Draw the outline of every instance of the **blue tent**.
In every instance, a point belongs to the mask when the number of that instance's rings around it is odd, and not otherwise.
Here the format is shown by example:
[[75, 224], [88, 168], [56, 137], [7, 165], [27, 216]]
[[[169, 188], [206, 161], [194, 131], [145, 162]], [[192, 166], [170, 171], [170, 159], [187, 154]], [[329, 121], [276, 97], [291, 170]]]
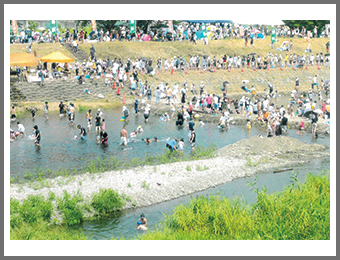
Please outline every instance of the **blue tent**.
[[[263, 39], [264, 37], [262, 33], [256, 33], [257, 38], [259, 39]], [[253, 34], [250, 34], [249, 38], [254, 38], [255, 36], [254, 32]]]
[[214, 23], [234, 23], [230, 20], [182, 20], [183, 22], [196, 23], [211, 23], [209, 24]]

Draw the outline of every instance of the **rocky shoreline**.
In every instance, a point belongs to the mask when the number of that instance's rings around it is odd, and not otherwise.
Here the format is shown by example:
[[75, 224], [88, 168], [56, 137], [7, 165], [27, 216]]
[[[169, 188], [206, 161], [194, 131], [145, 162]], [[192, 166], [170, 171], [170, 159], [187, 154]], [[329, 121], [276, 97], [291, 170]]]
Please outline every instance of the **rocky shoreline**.
[[59, 177], [49, 180], [49, 187], [34, 189], [28, 184], [10, 184], [10, 197], [21, 200], [30, 195], [40, 194], [47, 198], [50, 191], [55, 193], [56, 197], [62, 197], [64, 190], [71, 194], [75, 194], [78, 190], [83, 194], [86, 200], [90, 200], [92, 196], [102, 188], [112, 188], [122, 195], [130, 196], [131, 201], [123, 207], [126, 208], [142, 207], [170, 200], [223, 184], [239, 178], [245, 177], [275, 169], [290, 168], [298, 164], [304, 163], [317, 158], [329, 158], [329, 152], [325, 152], [328, 146], [316, 144], [306, 144], [293, 138], [283, 136], [271, 138], [263, 138], [255, 136], [217, 150], [215, 158], [201, 160], [180, 162], [151, 166], [146, 166], [120, 171], [112, 171], [94, 174], [86, 174], [69, 177]]

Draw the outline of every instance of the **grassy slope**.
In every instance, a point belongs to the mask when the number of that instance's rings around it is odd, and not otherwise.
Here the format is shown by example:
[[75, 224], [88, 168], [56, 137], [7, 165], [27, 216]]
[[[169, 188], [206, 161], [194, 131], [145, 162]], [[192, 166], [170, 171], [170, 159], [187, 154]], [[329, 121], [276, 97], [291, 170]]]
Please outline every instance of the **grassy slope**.
[[[245, 55], [254, 52], [262, 56], [268, 55], [269, 50], [275, 54], [280, 52], [283, 58], [286, 52], [281, 52], [271, 49], [269, 45], [269, 39], [255, 41], [255, 46], [244, 48], [243, 40], [237, 39], [232, 40], [214, 41], [210, 41], [207, 46], [200, 42], [196, 45], [192, 45], [187, 42], [169, 42], [165, 43], [155, 42], [120, 42], [100, 43], [94, 44], [98, 58], [104, 59], [117, 57], [126, 60], [127, 58], [134, 59], [143, 57], [152, 58], [155, 63], [159, 57], [171, 59], [175, 56], [183, 56], [188, 60], [191, 55], [206, 55], [215, 56], [218, 58], [225, 54], [230, 55]], [[177, 72], [172, 75], [167, 71], [153, 77], [145, 76], [141, 76], [142, 80], [148, 80], [153, 86], [157, 86], [161, 82], [167, 82], [172, 86], [176, 81], [182, 83], [186, 80], [190, 86], [192, 82], [197, 86], [203, 80], [207, 87], [208, 92], [219, 92], [223, 81], [228, 80], [231, 84], [229, 87], [229, 93], [241, 93], [243, 92], [239, 87], [242, 80], [245, 79], [249, 80], [251, 84], [258, 86], [258, 91], [263, 91], [263, 88], [267, 86], [262, 80], [268, 80], [281, 91], [287, 91], [291, 90], [295, 82], [295, 75], [300, 78], [301, 91], [310, 88], [311, 78], [317, 73], [320, 79], [329, 79], [329, 68], [322, 67], [319, 71], [315, 65], [313, 68], [295, 70], [286, 68], [282, 71], [279, 69], [272, 69], [268, 71], [255, 71], [247, 69], [243, 72], [240, 70], [232, 70], [230, 73], [224, 70], [213, 73], [209, 72], [189, 71], [189, 74]], [[326, 42], [330, 39], [312, 39], [311, 47], [315, 53], [324, 52]], [[295, 54], [302, 54], [306, 48], [307, 44], [305, 39], [294, 39], [293, 41]], [[80, 46], [88, 55], [91, 44], [86, 43]]]
[[[236, 68], [230, 72], [223, 70], [219, 70], [214, 73], [209, 72], [189, 71], [189, 74], [176, 72], [172, 75], [168, 72], [163, 72], [153, 77], [145, 76], [139, 76], [143, 80], [147, 80], [155, 87], [161, 82], [167, 82], [171, 85], [177, 82], [182, 83], [186, 80], [190, 86], [192, 82], [197, 86], [203, 80], [207, 87], [208, 92], [220, 93], [222, 82], [226, 80], [230, 81], [229, 93], [241, 93], [244, 91], [239, 88], [242, 80], [246, 79], [250, 81], [249, 85], [256, 85], [258, 92], [262, 91], [267, 87], [265, 81], [269, 81], [280, 91], [289, 91], [293, 88], [296, 76], [300, 77], [300, 90], [308, 90], [313, 76], [318, 73], [320, 79], [328, 80], [330, 76], [330, 72], [329, 68], [323, 67], [319, 71], [316, 66], [305, 69], [301, 69], [295, 70], [286, 68], [282, 71], [278, 69], [271, 69], [268, 71], [254, 71], [246, 68], [244, 72]], [[134, 59], [144, 57], [151, 57], [155, 63], [159, 57], [171, 59], [175, 56], [183, 56], [188, 60], [190, 55], [206, 55], [215, 56], [218, 58], [225, 54], [230, 55], [243, 55], [255, 52], [263, 57], [270, 51], [275, 54], [280, 52], [283, 58], [286, 52], [281, 52], [271, 49], [269, 45], [269, 39], [259, 40], [255, 40], [255, 46], [244, 48], [243, 40], [237, 39], [230, 40], [210, 41], [207, 46], [200, 42], [196, 45], [192, 45], [187, 42], [169, 42], [165, 43], [157, 42], [120, 42], [94, 43], [98, 58], [104, 59], [117, 57], [126, 60], [127, 58]], [[59, 44], [35, 44], [32, 48], [37, 50], [37, 57], [39, 58], [53, 51], [60, 51], [72, 58], [76, 59], [71, 53]], [[325, 44], [329, 39], [322, 39], [311, 39], [311, 47], [315, 53], [321, 52], [325, 52]], [[298, 54], [302, 54], [307, 46], [306, 39], [293, 39], [294, 51]], [[11, 53], [26, 52], [26, 45], [11, 45], [10, 49]], [[88, 54], [92, 44], [86, 43], [80, 45], [80, 48]], [[280, 39], [278, 45], [284, 40]]]

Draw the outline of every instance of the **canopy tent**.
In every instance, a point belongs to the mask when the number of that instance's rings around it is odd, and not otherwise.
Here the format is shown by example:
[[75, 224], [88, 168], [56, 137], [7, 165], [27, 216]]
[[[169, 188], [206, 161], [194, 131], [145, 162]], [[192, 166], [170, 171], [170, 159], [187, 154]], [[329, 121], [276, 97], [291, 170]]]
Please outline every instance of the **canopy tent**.
[[38, 61], [34, 56], [34, 55], [26, 53], [14, 53], [10, 54], [10, 66], [20, 66], [18, 67], [25, 66], [36, 66], [38, 65]]
[[62, 53], [60, 52], [53, 52], [45, 56], [40, 58], [41, 61], [52, 62], [64, 63], [69, 62], [73, 62], [73, 59], [68, 57]]
[[209, 24], [218, 23], [233, 23], [233, 21], [229, 20], [182, 20], [183, 22], [196, 23], [211, 23]]
[[120, 21], [116, 23], [115, 22], [115, 26], [129, 26], [129, 23]]

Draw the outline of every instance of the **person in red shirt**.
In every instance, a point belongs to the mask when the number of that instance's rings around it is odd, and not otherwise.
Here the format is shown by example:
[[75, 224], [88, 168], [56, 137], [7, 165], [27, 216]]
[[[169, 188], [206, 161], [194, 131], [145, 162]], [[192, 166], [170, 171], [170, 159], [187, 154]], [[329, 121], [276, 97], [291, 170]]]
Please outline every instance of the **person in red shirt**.
[[80, 31], [80, 34], [79, 39], [81, 43], [84, 43], [84, 32], [82, 28]]
[[193, 117], [192, 113], [193, 109], [192, 102], [190, 102], [189, 105], [189, 112], [188, 112], [190, 116], [190, 119], [194, 118]]
[[212, 104], [212, 98], [211, 98], [209, 93], [207, 99], [206, 97], [207, 105], [208, 113], [210, 113]]

